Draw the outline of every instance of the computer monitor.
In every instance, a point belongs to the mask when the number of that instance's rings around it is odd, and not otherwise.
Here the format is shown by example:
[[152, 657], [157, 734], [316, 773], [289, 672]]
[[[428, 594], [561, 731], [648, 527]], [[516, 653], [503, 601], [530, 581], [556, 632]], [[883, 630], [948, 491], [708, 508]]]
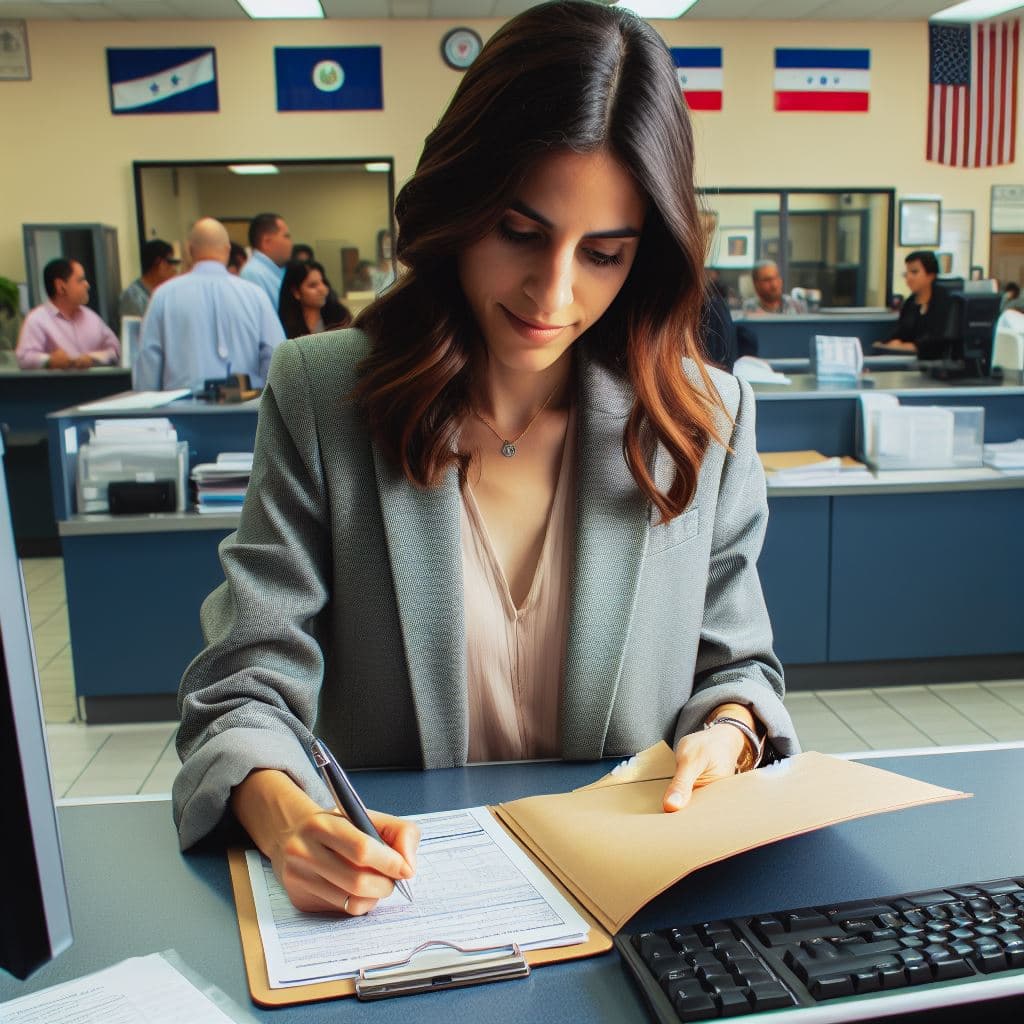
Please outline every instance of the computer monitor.
[[985, 377], [990, 375], [995, 327], [1000, 311], [1001, 295], [989, 293], [982, 294], [955, 292], [951, 294], [946, 325], [941, 337], [929, 339], [928, 344], [918, 343], [919, 362], [934, 376], [941, 379], [961, 377]]
[[1, 469], [5, 450], [0, 436], [0, 658], [0, 779], [4, 780], [0, 800], [0, 844], [4, 891], [0, 913], [0, 967], [22, 979], [71, 945], [72, 932], [56, 813], [53, 798], [41, 702], [23, 575], [16, 555], [5, 476]]

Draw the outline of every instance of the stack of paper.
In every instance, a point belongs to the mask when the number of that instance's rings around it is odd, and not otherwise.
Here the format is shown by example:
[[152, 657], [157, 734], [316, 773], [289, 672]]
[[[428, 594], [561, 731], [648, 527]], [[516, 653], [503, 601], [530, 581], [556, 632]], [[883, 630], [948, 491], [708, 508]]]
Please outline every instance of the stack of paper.
[[1024, 471], [1024, 438], [1020, 438], [1012, 442], [985, 444], [983, 450], [984, 463], [993, 468], [1005, 471]]
[[90, 443], [97, 445], [128, 445], [132, 446], [149, 444], [172, 443], [177, 442], [177, 432], [169, 419], [164, 417], [141, 418], [119, 418], [97, 419], [89, 432]]
[[190, 475], [195, 485], [197, 510], [201, 513], [219, 513], [241, 510], [252, 469], [253, 452], [219, 453], [215, 463], [206, 463], [195, 466]]
[[175, 401], [191, 394], [189, 388], [164, 391], [147, 391], [131, 392], [114, 397], [95, 400], [84, 404], [79, 408], [95, 411], [141, 410], [155, 408], [170, 404]]
[[814, 450], [759, 453], [768, 481], [775, 486], [805, 486], [841, 482], [868, 481], [874, 478], [864, 464], [848, 456], [828, 457]]
[[775, 371], [767, 361], [753, 356], [742, 356], [734, 362], [733, 373], [737, 378], [746, 380], [751, 383], [765, 383], [785, 385], [792, 384], [791, 379], [782, 374]]

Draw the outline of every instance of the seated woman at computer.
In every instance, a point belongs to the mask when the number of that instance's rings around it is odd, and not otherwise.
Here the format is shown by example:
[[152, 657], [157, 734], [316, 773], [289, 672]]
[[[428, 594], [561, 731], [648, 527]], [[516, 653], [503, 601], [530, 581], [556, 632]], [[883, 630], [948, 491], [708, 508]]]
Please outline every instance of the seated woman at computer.
[[364, 914], [412, 869], [418, 833], [410, 823], [380, 813], [375, 821], [390, 849], [367, 838], [335, 813], [308, 755], [311, 732], [323, 738], [344, 766], [454, 766], [476, 761], [627, 756], [664, 738], [675, 747], [678, 770], [663, 792], [666, 812], [685, 805], [693, 789], [753, 766], [765, 739], [782, 756], [798, 750], [756, 568], [767, 516], [765, 482], [755, 449], [754, 402], [749, 386], [701, 363], [697, 333], [704, 287], [702, 227], [694, 192], [692, 133], [670, 56], [657, 32], [630, 12], [593, 3], [559, 2], [532, 8], [498, 30], [468, 71], [396, 202], [397, 255], [408, 271], [360, 317], [358, 330], [285, 342], [276, 357], [261, 407], [252, 479], [237, 533], [220, 547], [226, 581], [203, 604], [206, 645], [182, 678], [175, 813], [183, 848], [238, 821], [267, 854], [297, 907]]
[[906, 257], [904, 277], [911, 294], [902, 304], [899, 320], [892, 337], [886, 341], [875, 342], [874, 349], [882, 351], [918, 353], [920, 348], [926, 355], [929, 341], [936, 344], [944, 342], [950, 311], [949, 294], [935, 282], [939, 269], [936, 255], [930, 251], [913, 251]]

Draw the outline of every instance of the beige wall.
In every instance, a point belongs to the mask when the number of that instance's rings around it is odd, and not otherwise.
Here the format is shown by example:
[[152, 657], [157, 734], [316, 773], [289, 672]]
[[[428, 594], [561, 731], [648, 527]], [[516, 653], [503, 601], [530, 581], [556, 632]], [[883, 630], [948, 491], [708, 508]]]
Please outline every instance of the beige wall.
[[[398, 186], [412, 172], [425, 134], [432, 128], [459, 78], [440, 61], [438, 45], [447, 21], [381, 21], [273, 22], [29, 22], [33, 81], [0, 83], [0, 104], [7, 154], [0, 162], [0, 274], [24, 279], [20, 224], [45, 221], [98, 221], [118, 227], [124, 279], [135, 275], [136, 233], [131, 161], [168, 160], [394, 156]], [[924, 22], [656, 22], [669, 45], [721, 45], [724, 50], [725, 111], [695, 114], [699, 183], [711, 186], [895, 187], [898, 193], [936, 193], [952, 208], [976, 211], [974, 262], [987, 266], [990, 185], [1024, 182], [1022, 163], [983, 171], [947, 168], [924, 161], [928, 31]], [[218, 115], [114, 116], [108, 111], [105, 46], [205, 45], [217, 47], [221, 110]], [[271, 54], [275, 45], [380, 44], [384, 48], [384, 112], [277, 114]], [[867, 115], [777, 114], [772, 109], [773, 47], [838, 45], [872, 49], [872, 109]], [[486, 39], [501, 22], [486, 20], [472, 23]], [[897, 250], [897, 275], [905, 251]]]

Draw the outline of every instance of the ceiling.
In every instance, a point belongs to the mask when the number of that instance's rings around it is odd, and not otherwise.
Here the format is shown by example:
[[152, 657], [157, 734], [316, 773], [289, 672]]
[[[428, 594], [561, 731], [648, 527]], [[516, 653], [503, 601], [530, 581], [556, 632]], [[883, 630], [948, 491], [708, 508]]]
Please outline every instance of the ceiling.
[[[824, 20], [923, 20], [956, 0], [699, 0], [683, 19]], [[235, 0], [0, 0], [0, 18], [87, 20], [173, 20], [248, 19]], [[321, 0], [326, 16], [330, 18], [435, 18], [449, 21], [491, 17], [508, 18], [533, 5], [536, 0]]]

